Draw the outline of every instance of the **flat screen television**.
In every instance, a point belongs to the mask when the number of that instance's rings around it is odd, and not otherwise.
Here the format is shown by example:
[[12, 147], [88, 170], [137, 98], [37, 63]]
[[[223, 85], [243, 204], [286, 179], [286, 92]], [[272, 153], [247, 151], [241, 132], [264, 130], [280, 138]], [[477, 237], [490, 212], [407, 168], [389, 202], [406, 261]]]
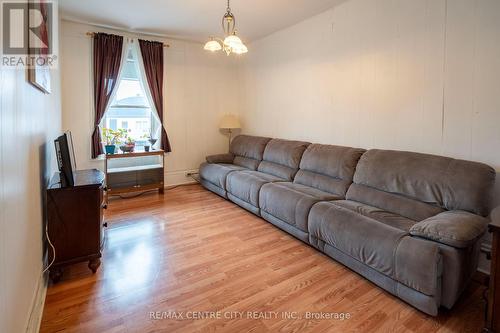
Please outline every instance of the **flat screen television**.
[[74, 175], [75, 170], [76, 172], [76, 164], [74, 152], [73, 143], [71, 132], [67, 131], [62, 135], [57, 138], [54, 142], [55, 143], [56, 157], [60, 174], [61, 186], [65, 187], [70, 186], [74, 186], [75, 182]]

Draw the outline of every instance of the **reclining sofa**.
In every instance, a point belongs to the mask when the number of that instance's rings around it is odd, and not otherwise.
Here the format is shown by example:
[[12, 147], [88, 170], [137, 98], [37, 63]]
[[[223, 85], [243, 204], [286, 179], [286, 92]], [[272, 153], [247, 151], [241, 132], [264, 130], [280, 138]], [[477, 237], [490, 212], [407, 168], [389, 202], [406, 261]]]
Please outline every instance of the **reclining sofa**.
[[241, 135], [232, 140], [229, 154], [207, 156], [207, 162], [200, 165], [200, 180], [204, 187], [248, 210], [348, 267], [389, 292], [427, 314], [437, 315], [440, 305], [451, 309], [476, 270], [480, 245], [479, 241], [486, 229], [488, 221], [490, 195], [495, 179], [495, 171], [486, 164], [418, 153], [372, 149], [367, 151], [362, 149]]

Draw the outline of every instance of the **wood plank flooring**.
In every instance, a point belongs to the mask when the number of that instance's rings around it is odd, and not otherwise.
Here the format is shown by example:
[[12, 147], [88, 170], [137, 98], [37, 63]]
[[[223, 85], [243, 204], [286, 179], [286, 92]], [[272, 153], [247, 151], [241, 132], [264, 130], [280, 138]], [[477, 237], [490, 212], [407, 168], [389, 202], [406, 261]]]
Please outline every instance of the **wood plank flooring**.
[[[106, 216], [109, 227], [106, 232], [106, 240], [101, 267], [94, 276], [84, 264], [75, 265], [65, 270], [62, 280], [48, 289], [40, 332], [294, 332], [479, 332], [483, 326], [484, 303], [481, 297], [485, 287], [472, 283], [452, 312], [441, 309], [439, 317], [427, 316], [384, 291], [345, 267], [259, 218], [197, 185], [189, 185], [166, 191], [164, 195], [148, 194], [133, 199], [111, 200]], [[330, 315], [342, 313], [350, 317], [342, 319], [306, 318], [307, 312]]]

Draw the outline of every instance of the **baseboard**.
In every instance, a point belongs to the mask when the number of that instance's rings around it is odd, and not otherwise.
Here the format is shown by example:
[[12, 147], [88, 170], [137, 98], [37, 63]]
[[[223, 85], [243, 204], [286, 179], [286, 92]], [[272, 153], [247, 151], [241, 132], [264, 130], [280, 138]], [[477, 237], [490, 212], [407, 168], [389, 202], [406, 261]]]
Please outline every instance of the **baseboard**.
[[167, 190], [175, 188], [179, 186], [183, 186], [190, 185], [198, 184], [198, 182], [194, 180], [189, 181], [175, 184], [171, 184], [167, 185], [164, 186], [165, 190]]
[[47, 273], [43, 274], [40, 274], [32, 303], [31, 309], [26, 328], [26, 333], [35, 333], [39, 332], [42, 318], [47, 289], [48, 283], [48, 274]]
[[199, 171], [196, 169], [189, 169], [191, 170], [187, 170], [171, 171], [165, 172], [165, 184], [166, 188], [174, 186], [182, 185], [187, 184], [191, 184], [197, 182], [191, 177], [186, 175], [189, 173], [196, 173]]

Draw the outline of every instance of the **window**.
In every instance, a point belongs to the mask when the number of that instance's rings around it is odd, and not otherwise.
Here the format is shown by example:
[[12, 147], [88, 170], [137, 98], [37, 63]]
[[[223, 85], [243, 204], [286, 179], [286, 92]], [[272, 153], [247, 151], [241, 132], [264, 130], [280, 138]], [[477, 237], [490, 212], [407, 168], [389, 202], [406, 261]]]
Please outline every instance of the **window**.
[[121, 129], [126, 129], [128, 132], [128, 136], [136, 141], [136, 146], [140, 147], [147, 143], [147, 138], [153, 131], [156, 121], [150, 104], [143, 88], [148, 83], [142, 82], [142, 76], [140, 76], [138, 59], [133, 49], [129, 49], [127, 56], [127, 60], [122, 69], [121, 79], [118, 85], [117, 91], [109, 107], [104, 116], [101, 124], [101, 128], [110, 128], [114, 130]]

